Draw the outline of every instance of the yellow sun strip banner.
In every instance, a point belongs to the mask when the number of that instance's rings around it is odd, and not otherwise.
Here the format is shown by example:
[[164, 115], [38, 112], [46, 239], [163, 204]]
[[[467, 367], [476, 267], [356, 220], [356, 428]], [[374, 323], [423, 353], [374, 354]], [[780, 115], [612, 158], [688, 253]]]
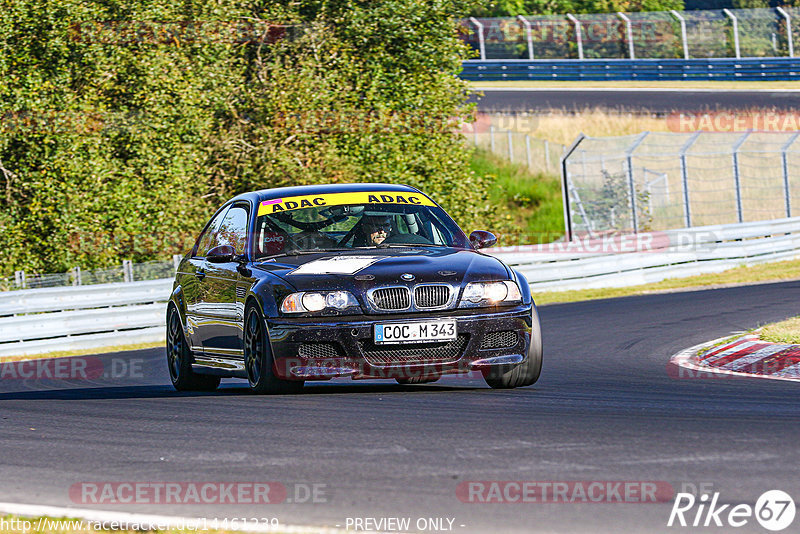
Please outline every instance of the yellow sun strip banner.
[[392, 191], [388, 192], [354, 192], [296, 196], [263, 201], [259, 206], [258, 216], [306, 208], [343, 205], [362, 204], [366, 205], [405, 204], [431, 206], [435, 206], [434, 202], [425, 195], [419, 193], [397, 192]]

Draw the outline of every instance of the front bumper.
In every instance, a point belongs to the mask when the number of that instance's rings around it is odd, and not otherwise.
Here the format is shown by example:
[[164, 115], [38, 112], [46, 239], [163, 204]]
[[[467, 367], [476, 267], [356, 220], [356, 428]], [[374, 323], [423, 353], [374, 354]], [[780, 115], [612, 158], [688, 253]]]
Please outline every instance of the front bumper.
[[[290, 380], [324, 380], [339, 376], [349, 376], [355, 379], [388, 378], [415, 378], [436, 377], [444, 374], [465, 373], [498, 365], [509, 366], [519, 364], [526, 359], [531, 340], [531, 305], [502, 308], [458, 310], [439, 312], [384, 315], [367, 315], [331, 318], [279, 318], [266, 320], [275, 363], [275, 375]], [[424, 321], [438, 319], [456, 319], [458, 338], [455, 342], [378, 345], [373, 344], [373, 330], [376, 323]]]

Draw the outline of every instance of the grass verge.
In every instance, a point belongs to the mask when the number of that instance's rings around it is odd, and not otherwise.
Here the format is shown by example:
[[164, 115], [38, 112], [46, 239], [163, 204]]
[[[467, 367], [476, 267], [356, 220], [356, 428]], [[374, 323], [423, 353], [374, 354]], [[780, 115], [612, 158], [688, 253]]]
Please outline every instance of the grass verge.
[[785, 89], [800, 90], [800, 81], [702, 81], [698, 80], [652, 81], [574, 81], [552, 80], [529, 81], [521, 80], [519, 81], [469, 81], [470, 86], [474, 88], [486, 87], [491, 88], [537, 88], [548, 89], [571, 88], [579, 89], [584, 88], [608, 88], [612, 89], [633, 88], [676, 89], [719, 89], [766, 90]]
[[471, 170], [477, 174], [490, 177], [492, 185], [489, 194], [490, 200], [499, 210], [503, 217], [503, 227], [499, 229], [502, 236], [500, 244], [512, 244], [553, 241], [564, 235], [564, 224], [560, 182], [557, 176], [543, 173], [533, 174], [525, 166], [511, 163], [507, 160], [482, 149], [475, 149], [471, 162]]
[[732, 269], [718, 273], [682, 278], [669, 279], [651, 284], [619, 288], [611, 288], [565, 291], [533, 292], [534, 301], [539, 305], [630, 296], [681, 290], [704, 289], [710, 289], [757, 283], [775, 282], [796, 279], [800, 279], [800, 260], [793, 260]]
[[800, 317], [794, 317], [789, 319], [763, 327], [759, 333], [761, 339], [765, 341], [780, 343], [795, 344], [800, 344]]
[[164, 347], [164, 340], [159, 342], [117, 345], [105, 347], [66, 351], [57, 351], [38, 354], [0, 357], [0, 363], [41, 359], [46, 359], [64, 357], [70, 357], [88, 355], [93, 355], [116, 352], [121, 352]]

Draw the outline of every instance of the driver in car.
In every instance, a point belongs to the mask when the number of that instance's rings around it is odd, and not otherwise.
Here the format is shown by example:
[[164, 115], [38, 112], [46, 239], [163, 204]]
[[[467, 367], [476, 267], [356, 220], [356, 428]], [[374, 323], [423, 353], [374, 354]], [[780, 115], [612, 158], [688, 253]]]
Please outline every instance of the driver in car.
[[379, 214], [369, 215], [365, 214], [360, 221], [360, 228], [354, 239], [353, 246], [376, 246], [382, 244], [388, 237], [392, 229], [392, 219], [390, 215], [384, 214]]

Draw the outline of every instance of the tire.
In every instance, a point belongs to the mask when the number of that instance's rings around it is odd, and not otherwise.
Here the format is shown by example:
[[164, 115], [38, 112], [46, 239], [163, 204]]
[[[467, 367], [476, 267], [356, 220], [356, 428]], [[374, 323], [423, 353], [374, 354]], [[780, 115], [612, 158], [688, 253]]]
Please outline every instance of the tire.
[[257, 394], [280, 394], [297, 393], [302, 390], [304, 382], [284, 380], [274, 376], [274, 360], [270, 344], [267, 339], [265, 324], [263, 317], [257, 306], [251, 304], [246, 308], [244, 328], [244, 362], [251, 392]]
[[195, 373], [192, 369], [193, 357], [185, 337], [179, 313], [174, 306], [170, 304], [167, 321], [166, 349], [168, 370], [172, 384], [177, 391], [213, 391], [219, 386], [220, 377]]
[[439, 380], [440, 376], [433, 377], [418, 377], [400, 378], [396, 378], [397, 383], [403, 385], [409, 385], [420, 384], [431, 383], [435, 382]]
[[507, 389], [532, 385], [539, 379], [542, 365], [542, 343], [539, 319], [535, 304], [532, 304], [532, 324], [531, 341], [526, 361], [512, 368], [502, 367], [484, 370], [483, 375], [486, 382], [492, 389]]

